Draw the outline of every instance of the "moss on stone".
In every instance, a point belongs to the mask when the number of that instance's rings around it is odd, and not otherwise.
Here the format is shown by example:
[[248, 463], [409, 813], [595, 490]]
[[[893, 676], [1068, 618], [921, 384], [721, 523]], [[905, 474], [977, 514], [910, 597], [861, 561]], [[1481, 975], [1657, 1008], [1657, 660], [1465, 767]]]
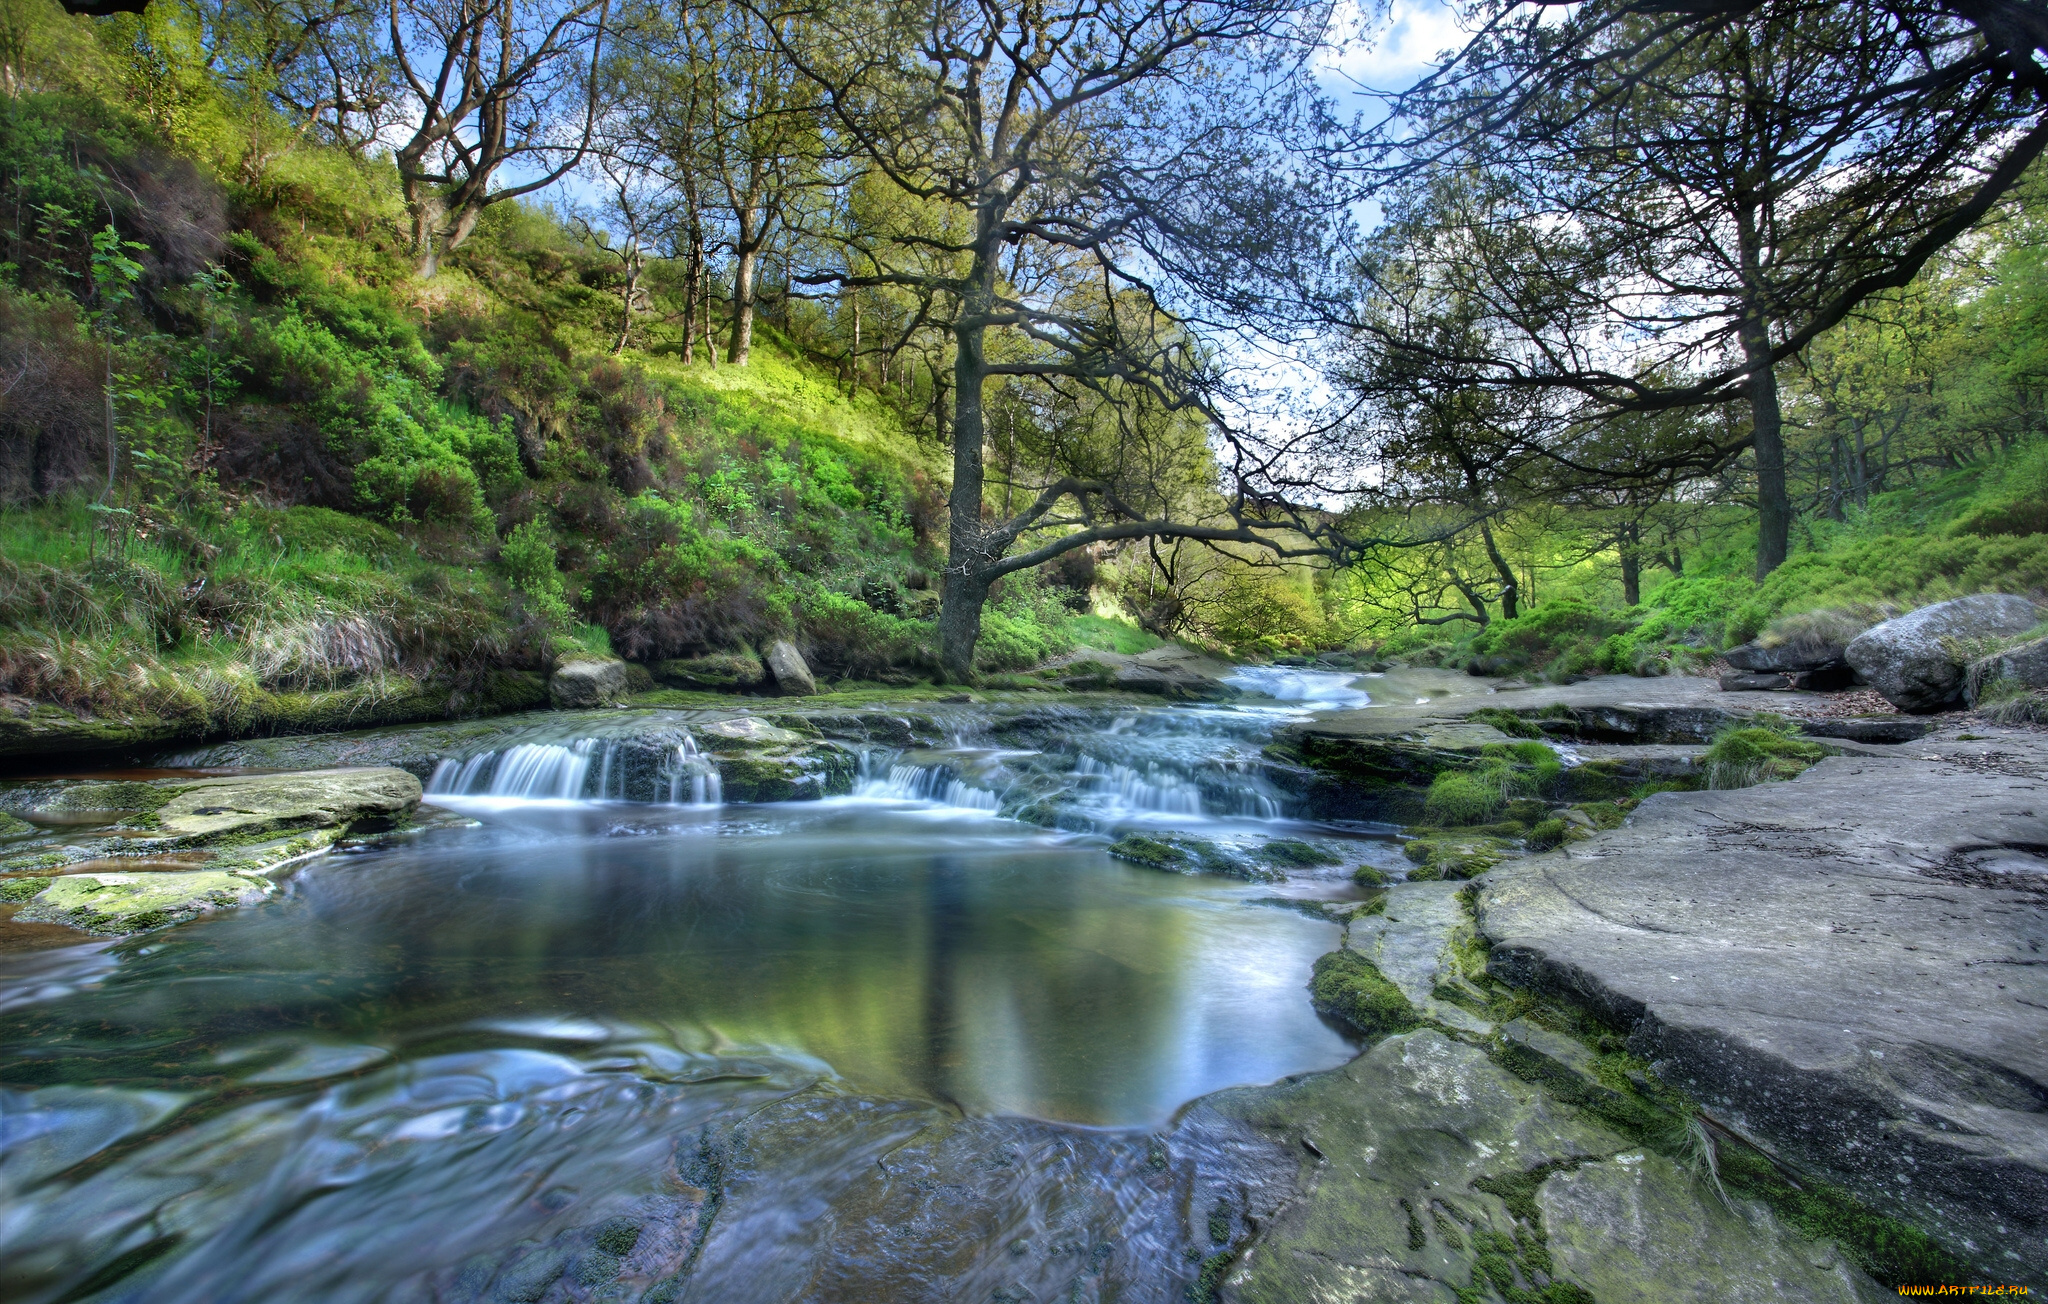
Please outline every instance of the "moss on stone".
[[1419, 1026], [1422, 1020], [1399, 988], [1362, 954], [1348, 949], [1328, 953], [1316, 961], [1310, 988], [1316, 1009], [1341, 1019], [1370, 1036], [1406, 1031]]
[[35, 826], [4, 812], [0, 812], [0, 838], [13, 838], [32, 835], [38, 832]]
[[1383, 870], [1368, 864], [1361, 864], [1352, 871], [1351, 877], [1353, 882], [1365, 887], [1383, 887], [1389, 882], [1388, 876]]
[[1538, 823], [1530, 829], [1526, 839], [1526, 844], [1530, 849], [1540, 851], [1553, 849], [1563, 844], [1567, 840], [1568, 826], [1564, 820], [1559, 818], [1551, 818]]
[[1513, 711], [1497, 707], [1486, 707], [1470, 712], [1467, 718], [1490, 726], [1511, 737], [1530, 740], [1541, 739], [1545, 732], [1536, 724]]
[[1339, 864], [1341, 858], [1323, 848], [1296, 839], [1272, 839], [1258, 849], [1258, 855], [1269, 864], [1280, 867], [1307, 868]]
[[36, 876], [25, 876], [16, 878], [0, 879], [0, 901], [9, 902], [21, 902], [29, 900], [38, 894], [54, 880], [50, 877]]

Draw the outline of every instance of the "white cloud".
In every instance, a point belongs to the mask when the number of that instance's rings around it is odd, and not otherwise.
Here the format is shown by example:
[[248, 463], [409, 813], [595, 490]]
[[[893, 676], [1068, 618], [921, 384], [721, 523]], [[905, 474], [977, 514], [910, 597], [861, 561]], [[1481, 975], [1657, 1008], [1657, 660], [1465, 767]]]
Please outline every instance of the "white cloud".
[[1345, 47], [1328, 55], [1323, 62], [1325, 78], [1351, 89], [1361, 86], [1377, 90], [1399, 89], [1438, 64], [1446, 53], [1462, 47], [1468, 37], [1456, 8], [1433, 0], [1393, 0], [1382, 12], [1376, 4], [1368, 11], [1359, 0], [1340, 0], [1336, 26], [1351, 37]]

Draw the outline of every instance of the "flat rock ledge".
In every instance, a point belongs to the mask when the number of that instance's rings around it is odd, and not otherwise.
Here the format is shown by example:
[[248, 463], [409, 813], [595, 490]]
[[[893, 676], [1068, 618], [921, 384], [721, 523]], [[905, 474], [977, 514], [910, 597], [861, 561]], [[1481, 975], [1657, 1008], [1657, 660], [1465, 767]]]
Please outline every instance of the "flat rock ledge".
[[[1494, 977], [1580, 1003], [1628, 1036], [1628, 1048], [1792, 1169], [1835, 1182], [1871, 1206], [1927, 1230], [1994, 1281], [2048, 1279], [2048, 753], [2048, 735], [2004, 729], [1965, 740], [1911, 742], [1885, 757], [1830, 757], [1794, 781], [1734, 791], [1666, 793], [1647, 799], [1623, 828], [1496, 870], [1485, 879], [1476, 912]], [[1623, 1200], [1622, 1186], [1597, 1197], [1587, 1186], [1558, 1190], [1559, 1201]]]
[[[320, 854], [350, 832], [388, 830], [409, 815], [421, 800], [421, 785], [410, 773], [394, 768], [345, 768], [302, 772], [156, 781], [95, 781], [22, 784], [0, 792], [0, 805], [28, 832], [11, 834], [0, 862], [0, 900], [21, 903], [16, 920], [64, 924], [95, 935], [116, 936], [163, 927], [223, 908], [256, 903], [275, 891], [274, 877], [303, 859]], [[104, 821], [79, 828], [69, 822], [97, 816]]]

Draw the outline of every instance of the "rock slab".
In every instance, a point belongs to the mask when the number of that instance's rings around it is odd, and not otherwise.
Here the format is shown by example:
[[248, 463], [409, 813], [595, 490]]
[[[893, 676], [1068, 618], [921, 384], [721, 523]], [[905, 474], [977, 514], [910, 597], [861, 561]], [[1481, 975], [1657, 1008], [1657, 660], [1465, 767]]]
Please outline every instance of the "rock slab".
[[820, 690], [806, 662], [794, 644], [786, 640], [778, 640], [770, 645], [765, 658], [766, 666], [778, 693], [784, 696], [812, 696]]
[[1660, 1075], [1805, 1170], [1828, 1176], [1874, 1207], [1931, 1231], [1993, 1278], [2048, 1278], [2048, 883], [2048, 739], [2011, 729], [1977, 741], [1908, 745], [1901, 756], [1826, 758], [1795, 781], [1736, 791], [1658, 794], [1641, 805], [1624, 828], [1494, 871], [1479, 899], [1479, 928], [1494, 943], [1488, 969], [1506, 981], [1554, 991], [1601, 1014]]
[[1871, 628], [1849, 643], [1845, 658], [1864, 680], [1900, 710], [1918, 713], [1940, 712], [1963, 702], [1967, 656], [1958, 653], [1957, 643], [1974, 639], [2004, 637], [2028, 632], [2041, 618], [2034, 604], [2024, 597], [2000, 594], [1980, 594], [1924, 607]]

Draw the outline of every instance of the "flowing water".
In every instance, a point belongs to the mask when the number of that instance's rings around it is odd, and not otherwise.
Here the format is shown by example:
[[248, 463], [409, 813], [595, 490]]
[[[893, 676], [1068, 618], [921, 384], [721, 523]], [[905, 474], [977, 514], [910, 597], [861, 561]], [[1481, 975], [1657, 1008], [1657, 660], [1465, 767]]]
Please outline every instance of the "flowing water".
[[[1272, 669], [1242, 672], [1261, 705], [1153, 707], [1063, 716], [956, 716], [949, 738], [860, 747], [851, 797], [729, 806], [688, 722], [541, 738], [432, 761], [428, 801], [452, 814], [402, 842], [311, 863], [273, 901], [124, 941], [0, 954], [0, 1300], [389, 1300], [1178, 1299], [1215, 1237], [1214, 1200], [1281, 1199], [1294, 1160], [1183, 1107], [1207, 1093], [1343, 1064], [1354, 1047], [1308, 1005], [1305, 980], [1339, 930], [1285, 898], [1349, 896], [1348, 866], [1390, 853], [1384, 836], [1296, 820], [1257, 755], [1275, 725], [1318, 707], [1365, 705], [1373, 680]], [[1109, 857], [1110, 837], [1132, 829], [1196, 834], [1229, 847], [1300, 836], [1348, 850], [1345, 864], [1281, 885], [1157, 873]]]

